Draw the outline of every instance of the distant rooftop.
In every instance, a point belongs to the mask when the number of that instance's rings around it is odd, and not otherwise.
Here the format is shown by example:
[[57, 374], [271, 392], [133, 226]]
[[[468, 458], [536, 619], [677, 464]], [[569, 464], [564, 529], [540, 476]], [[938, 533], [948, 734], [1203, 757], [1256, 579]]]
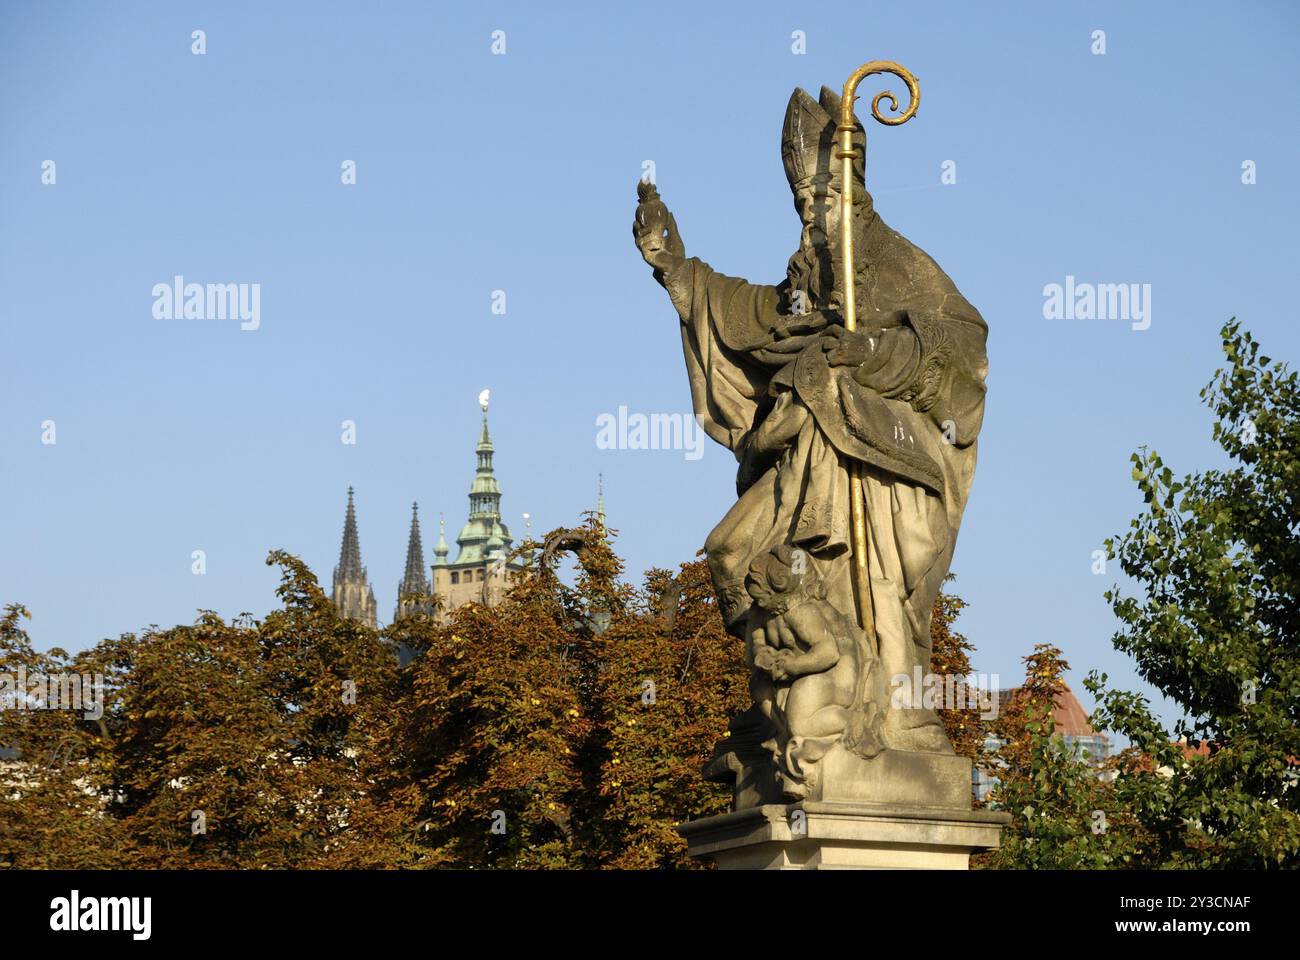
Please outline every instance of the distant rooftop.
[[[1063, 736], [1072, 737], [1094, 737], [1100, 735], [1088, 724], [1088, 714], [1081, 703], [1067, 686], [1057, 696], [1053, 716], [1055, 723], [1055, 732]], [[1000, 711], [1020, 692], [1021, 687], [998, 690], [998, 705]]]

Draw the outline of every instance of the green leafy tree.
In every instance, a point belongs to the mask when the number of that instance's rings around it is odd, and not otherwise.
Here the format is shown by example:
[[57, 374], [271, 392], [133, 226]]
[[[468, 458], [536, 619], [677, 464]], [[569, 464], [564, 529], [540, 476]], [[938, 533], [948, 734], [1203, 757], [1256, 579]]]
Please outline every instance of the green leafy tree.
[[[1126, 533], [1108, 541], [1108, 550], [1141, 591], [1132, 597], [1115, 587], [1106, 595], [1123, 626], [1113, 639], [1117, 649], [1133, 657], [1139, 674], [1183, 709], [1172, 738], [1153, 716], [1144, 697], [1106, 689], [1106, 675], [1091, 675], [1086, 685], [1101, 701], [1093, 722], [1123, 734], [1148, 762], [1130, 763], [1114, 786], [1158, 840], [1155, 863], [1193, 867], [1295, 866], [1300, 856], [1300, 796], [1295, 777], [1300, 749], [1300, 460], [1300, 385], [1296, 373], [1260, 353], [1257, 342], [1233, 319], [1221, 330], [1226, 364], [1200, 394], [1214, 415], [1213, 436], [1226, 455], [1228, 465], [1177, 478], [1154, 451], [1133, 454], [1133, 476], [1147, 504]], [[1179, 736], [1206, 746], [1206, 755], [1189, 757], [1169, 740]]]

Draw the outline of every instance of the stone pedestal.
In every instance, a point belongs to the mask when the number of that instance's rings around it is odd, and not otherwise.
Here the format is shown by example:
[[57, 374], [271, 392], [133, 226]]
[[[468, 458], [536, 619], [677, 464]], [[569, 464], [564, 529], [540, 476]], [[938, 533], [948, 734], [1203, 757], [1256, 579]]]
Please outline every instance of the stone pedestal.
[[999, 847], [1001, 827], [1011, 820], [1006, 812], [971, 810], [971, 761], [954, 755], [887, 750], [868, 760], [836, 746], [823, 758], [806, 798], [795, 802], [763, 802], [765, 790], [755, 789], [754, 768], [733, 754], [711, 768], [715, 776], [728, 770], [737, 793], [735, 811], [679, 825], [678, 832], [687, 840], [690, 856], [712, 859], [720, 869], [968, 869], [970, 853]]
[[692, 856], [712, 859], [720, 869], [969, 869], [969, 853], [998, 847], [1001, 827], [1010, 817], [1002, 812], [908, 807], [901, 805], [805, 801], [786, 805], [766, 805], [693, 821], [678, 827]]

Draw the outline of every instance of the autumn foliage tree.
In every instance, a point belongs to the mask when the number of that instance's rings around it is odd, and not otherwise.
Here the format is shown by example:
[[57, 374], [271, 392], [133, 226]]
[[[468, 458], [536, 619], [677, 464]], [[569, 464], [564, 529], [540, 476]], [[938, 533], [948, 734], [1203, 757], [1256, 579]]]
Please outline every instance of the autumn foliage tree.
[[971, 760], [977, 767], [985, 764], [985, 743], [988, 731], [987, 719], [979, 706], [981, 696], [996, 696], [996, 691], [978, 691], [965, 681], [973, 672], [969, 654], [975, 649], [968, 639], [954, 628], [955, 621], [967, 604], [957, 595], [941, 592], [936, 600], [932, 613], [931, 628], [931, 672], [937, 676], [957, 678], [958, 704], [937, 710], [955, 754]]
[[111, 676], [108, 813], [129, 836], [128, 857], [142, 866], [321, 866], [350, 864], [351, 827], [366, 814], [367, 783], [362, 775], [362, 758], [372, 750], [374, 718], [397, 669], [390, 651], [375, 632], [339, 617], [307, 568], [293, 556], [274, 552], [267, 561], [282, 566], [281, 607], [259, 623], [245, 616], [228, 623], [212, 612], [204, 612], [194, 624], [106, 643], [94, 654]]
[[[0, 746], [22, 760], [0, 761], [0, 868], [40, 869], [76, 866], [101, 870], [118, 864], [124, 835], [114, 820], [102, 815], [107, 796], [102, 786], [105, 782], [104, 724], [86, 721], [84, 713], [70, 710], [24, 709], [13, 699], [20, 694], [9, 690], [0, 706]], [[18, 604], [10, 604], [0, 619], [0, 673], [9, 677], [56, 676], [82, 672], [80, 660], [57, 648], [44, 653], [35, 650], [23, 625], [30, 613]]]
[[[749, 671], [742, 644], [725, 632], [704, 558], [649, 572], [638, 586], [627, 584], [604, 522], [590, 515], [583, 526], [525, 544], [515, 554], [523, 566], [500, 604], [418, 612], [377, 631], [340, 616], [304, 563], [280, 551], [267, 558], [281, 569], [280, 606], [260, 621], [246, 614], [229, 621], [203, 610], [193, 624], [106, 640], [77, 657], [34, 651], [15, 607], [0, 622], [0, 668], [90, 671], [105, 677], [105, 712], [96, 723], [68, 711], [0, 712], [0, 743], [18, 748], [23, 759], [0, 772], [17, 789], [0, 791], [0, 859], [15, 867], [356, 868], [692, 868], [676, 825], [729, 809], [729, 790], [700, 776], [731, 718], [749, 704]], [[969, 644], [950, 628], [963, 603], [945, 595], [936, 607], [935, 668], [965, 675]], [[963, 711], [944, 715], [962, 751], [976, 741]], [[409, 666], [397, 667], [398, 648], [416, 654]], [[563, 569], [569, 552], [578, 560], [571, 576]]]
[[583, 626], [575, 599], [559, 596], [539, 579], [523, 578], [497, 608], [471, 604], [457, 609], [445, 626], [429, 618], [403, 626], [408, 633], [422, 634], [417, 644], [424, 651], [404, 675], [382, 747], [390, 768], [378, 784], [384, 802], [397, 807], [412, 827], [411, 865], [470, 867], [587, 867], [588, 849], [576, 811], [587, 805], [583, 758], [592, 729], [581, 693]]
[[519, 551], [535, 563], [497, 607], [459, 607], [446, 624], [408, 624], [424, 653], [402, 680], [410, 687], [398, 706], [387, 747], [394, 773], [381, 787], [393, 803], [406, 804], [418, 828], [416, 862], [432, 865], [513, 867], [650, 867], [686, 865], [685, 845], [673, 828], [683, 820], [725, 809], [726, 792], [700, 780], [699, 770], [739, 703], [747, 681], [743, 655], [722, 629], [702, 561], [684, 565], [676, 576], [653, 570], [640, 591], [621, 583], [622, 565], [610, 547], [611, 534], [592, 516], [577, 536], [579, 568], [572, 587], [557, 574], [560, 558], [528, 543]]
[[730, 803], [729, 791], [702, 780], [700, 773], [716, 742], [726, 737], [728, 720], [749, 705], [748, 670], [742, 645], [724, 631], [705, 560], [698, 558], [675, 571], [654, 570], [647, 575], [639, 616], [615, 623], [602, 638], [602, 664], [596, 692], [604, 734], [598, 755], [602, 801], [601, 860], [603, 866], [623, 868], [682, 867], [690, 865], [684, 843], [674, 830], [688, 811], [691, 818], [726, 812]]

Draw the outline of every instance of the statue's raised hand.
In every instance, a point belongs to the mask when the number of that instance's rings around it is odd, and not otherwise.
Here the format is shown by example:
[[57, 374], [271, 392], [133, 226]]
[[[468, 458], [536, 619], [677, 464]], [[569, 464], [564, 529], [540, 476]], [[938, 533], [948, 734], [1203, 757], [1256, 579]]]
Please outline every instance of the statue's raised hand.
[[643, 180], [638, 183], [639, 202], [633, 224], [634, 239], [644, 259], [658, 274], [679, 265], [685, 258], [684, 245], [678, 232], [674, 217], [660, 198], [655, 184]]

